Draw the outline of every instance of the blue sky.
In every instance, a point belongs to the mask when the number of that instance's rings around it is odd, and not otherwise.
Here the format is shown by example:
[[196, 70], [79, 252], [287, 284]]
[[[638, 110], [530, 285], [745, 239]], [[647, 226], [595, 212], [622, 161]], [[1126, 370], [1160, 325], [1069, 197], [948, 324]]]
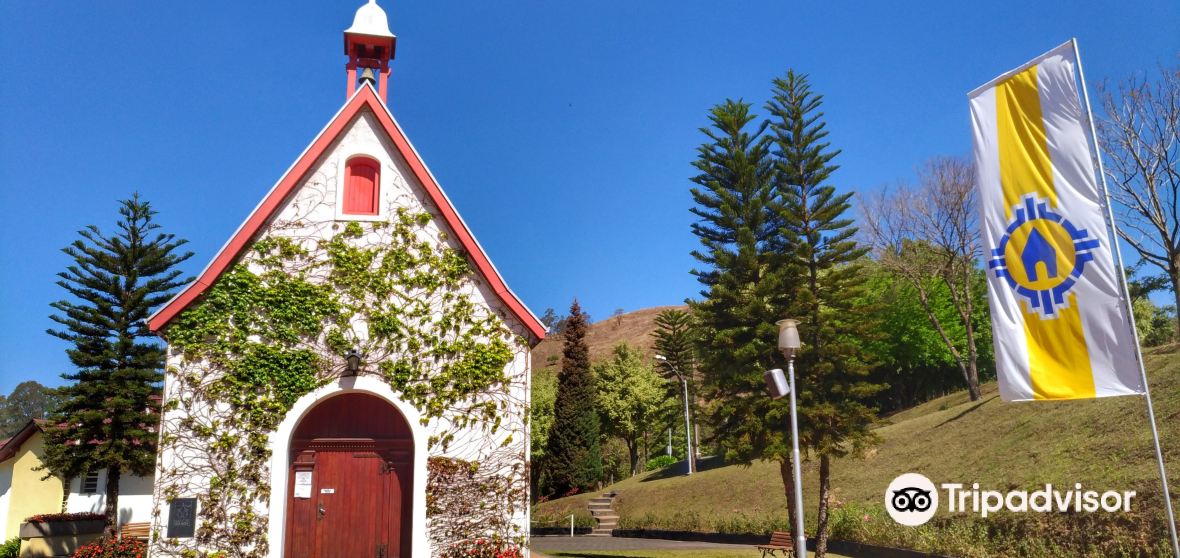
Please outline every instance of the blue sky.
[[[1171, 0], [1143, 0], [1116, 8], [1101, 2], [699, 2], [434, 2], [382, 0], [399, 43], [391, 84], [391, 109], [510, 285], [538, 315], [548, 306], [564, 311], [575, 295], [598, 320], [615, 310], [679, 303], [699, 290], [691, 276], [690, 168], [708, 107], [731, 96], [763, 105], [772, 78], [792, 68], [808, 74], [823, 96], [833, 145], [843, 150], [833, 182], [841, 189], [861, 191], [912, 178], [915, 166], [934, 155], [966, 155], [971, 147], [966, 91], [1076, 35], [1090, 82], [1175, 64], [1180, 45], [1180, 5]], [[64, 294], [53, 282], [68, 261], [60, 251], [85, 224], [111, 225], [117, 200], [137, 190], [154, 204], [166, 229], [192, 241], [188, 272], [197, 273], [345, 100], [342, 32], [363, 0], [264, 2], [4, 2], [0, 7], [0, 202], [7, 211], [0, 228], [0, 394], [29, 377], [53, 385], [68, 367], [64, 343], [47, 335], [49, 303]]]

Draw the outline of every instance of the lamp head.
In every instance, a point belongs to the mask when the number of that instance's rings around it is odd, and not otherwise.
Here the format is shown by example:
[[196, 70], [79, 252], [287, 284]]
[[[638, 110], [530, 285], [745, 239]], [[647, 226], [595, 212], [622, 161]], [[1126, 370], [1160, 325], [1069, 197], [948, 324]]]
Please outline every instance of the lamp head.
[[345, 356], [346, 366], [346, 376], [356, 376], [359, 370], [361, 361], [361, 357], [356, 348], [352, 348]]
[[791, 319], [785, 319], [775, 322], [779, 329], [777, 345], [779, 350], [785, 357], [789, 359], [794, 357], [801, 345], [799, 334], [797, 327], [797, 320]]
[[764, 379], [769, 393], [772, 399], [779, 399], [789, 394], [790, 390], [789, 385], [782, 369], [776, 368], [764, 372]]
[[667, 358], [663, 355], [657, 354], [654, 356], [655, 360], [662, 361], [667, 361]]

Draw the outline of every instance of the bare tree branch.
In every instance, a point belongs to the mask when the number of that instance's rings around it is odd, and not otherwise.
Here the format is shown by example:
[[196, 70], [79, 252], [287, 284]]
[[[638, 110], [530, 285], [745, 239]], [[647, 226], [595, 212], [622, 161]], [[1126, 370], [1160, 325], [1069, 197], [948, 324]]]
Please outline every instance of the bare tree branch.
[[[1176, 166], [1180, 155], [1180, 69], [1161, 68], [1159, 80], [1153, 83], [1145, 76], [1133, 76], [1112, 89], [1105, 83], [1099, 85], [1105, 117], [1097, 122], [1098, 139], [1106, 162], [1106, 173], [1112, 185], [1111, 196], [1120, 207], [1120, 236], [1138, 252], [1142, 260], [1160, 268], [1170, 279], [1177, 306], [1180, 307], [1180, 169]], [[1176, 330], [1180, 333], [1180, 315]]]
[[[973, 400], [979, 399], [978, 358], [973, 320], [975, 294], [972, 276], [981, 253], [981, 244], [977, 224], [975, 174], [972, 165], [959, 158], [933, 158], [919, 171], [919, 185], [915, 188], [899, 186], [891, 193], [887, 191], [861, 196], [863, 232], [882, 266], [904, 280], [915, 289], [928, 318], [959, 367]], [[967, 338], [964, 352], [950, 337], [942, 321], [930, 305], [931, 289], [937, 283], [947, 288], [959, 322], [964, 326]]]

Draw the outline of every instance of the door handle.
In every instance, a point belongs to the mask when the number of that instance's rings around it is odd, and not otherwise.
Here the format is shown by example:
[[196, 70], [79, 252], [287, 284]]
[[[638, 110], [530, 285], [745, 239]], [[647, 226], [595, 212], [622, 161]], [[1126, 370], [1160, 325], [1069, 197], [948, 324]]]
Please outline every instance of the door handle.
[[376, 558], [387, 558], [387, 544], [377, 544], [377, 549]]
[[317, 509], [317, 519], [322, 520], [326, 513], [326, 510], [322, 502], [319, 502]]

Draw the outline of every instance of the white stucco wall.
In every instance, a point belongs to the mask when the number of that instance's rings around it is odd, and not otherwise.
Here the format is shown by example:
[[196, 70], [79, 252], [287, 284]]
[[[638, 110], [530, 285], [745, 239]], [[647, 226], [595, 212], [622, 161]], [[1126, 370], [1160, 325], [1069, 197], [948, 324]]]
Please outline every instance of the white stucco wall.
[[0, 535], [4, 541], [17, 534], [8, 532], [8, 518], [11, 505], [13, 470], [14, 459], [9, 459], [0, 464], [0, 529], [5, 529]]
[[[527, 456], [528, 435], [526, 421], [530, 361], [527, 330], [505, 307], [481, 279], [469, 282], [461, 291], [489, 315], [498, 315], [514, 337], [514, 356], [506, 370], [511, 380], [507, 397], [513, 402], [502, 415], [503, 425], [494, 437], [474, 429], [461, 432], [445, 454], [427, 448], [427, 438], [449, 428], [445, 421], [434, 420], [422, 426], [416, 409], [400, 399], [377, 375], [338, 379], [298, 400], [277, 431], [270, 436], [272, 492], [269, 502], [254, 511], [268, 519], [269, 557], [281, 557], [284, 544], [285, 514], [290, 436], [301, 417], [318, 402], [343, 391], [362, 391], [382, 397], [398, 408], [412, 425], [415, 449], [413, 498], [414, 502], [413, 557], [424, 558], [431, 555], [425, 512], [426, 457], [436, 455], [484, 462], [507, 457], [519, 475], [528, 475], [523, 461]], [[411, 213], [428, 212], [436, 217], [421, 233], [421, 240], [457, 249], [461, 247], [428, 196], [371, 113], [363, 112], [322, 156], [259, 236], [284, 235], [302, 242], [331, 238], [351, 218], [338, 212], [341, 196], [337, 186], [343, 183], [345, 161], [360, 154], [380, 161], [380, 218], [394, 214], [397, 208], [407, 208]], [[184, 362], [179, 355], [170, 353], [165, 388], [165, 401], [182, 396], [171, 370], [199, 365]], [[168, 523], [163, 494], [165, 481], [156, 486], [156, 504], [160, 512], [154, 523], [158, 530]], [[184, 460], [200, 456], [179, 456], [169, 449], [163, 449], [157, 466], [166, 470]], [[187, 479], [178, 496], [191, 496], [208, 486], [207, 479]], [[523, 534], [528, 532], [528, 502], [513, 518]], [[165, 435], [181, 411], [164, 411]], [[372, 233], [364, 240], [374, 242], [380, 239]], [[354, 329], [365, 332], [364, 323]], [[512, 443], [502, 444], [511, 435]]]
[[[119, 525], [151, 521], [153, 505], [153, 478], [123, 474], [119, 482], [118, 515]], [[96, 494], [82, 494], [81, 489], [82, 478], [71, 479], [70, 493], [66, 506], [67, 513], [82, 513], [86, 512], [101, 513], [105, 510], [105, 492], [107, 484], [107, 473], [105, 469], [98, 472], [98, 486]]]

